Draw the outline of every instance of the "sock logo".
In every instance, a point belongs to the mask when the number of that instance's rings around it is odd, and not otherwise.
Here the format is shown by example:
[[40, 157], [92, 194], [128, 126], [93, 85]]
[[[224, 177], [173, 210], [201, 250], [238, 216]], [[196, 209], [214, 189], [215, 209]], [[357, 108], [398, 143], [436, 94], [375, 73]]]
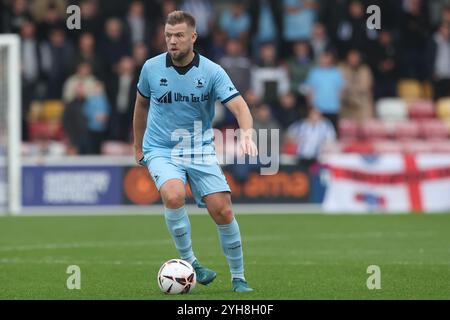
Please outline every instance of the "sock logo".
[[241, 243], [234, 243], [236, 244], [232, 244], [232, 246], [227, 249], [233, 250], [238, 249], [241, 247]]
[[183, 232], [185, 233], [179, 234], [174, 235], [178, 238], [180, 238], [188, 234], [186, 233], [188, 232]]

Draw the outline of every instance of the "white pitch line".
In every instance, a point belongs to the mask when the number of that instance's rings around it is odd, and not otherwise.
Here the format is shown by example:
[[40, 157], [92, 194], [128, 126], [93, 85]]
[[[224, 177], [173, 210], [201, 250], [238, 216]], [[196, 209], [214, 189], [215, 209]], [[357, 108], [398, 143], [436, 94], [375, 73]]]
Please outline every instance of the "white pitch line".
[[[143, 261], [137, 260], [133, 261], [115, 260], [81, 260], [77, 258], [69, 259], [47, 258], [39, 259], [25, 259], [18, 257], [12, 257], [8, 258], [0, 258], [0, 264], [58, 264], [69, 265], [73, 264], [82, 265], [119, 265], [123, 266], [138, 265], [159, 265], [163, 262], [160, 260], [147, 260]], [[327, 262], [306, 260], [296, 261], [268, 262], [263, 262], [249, 259], [246, 263], [246, 265], [281, 266], [306, 266], [319, 265], [323, 266], [336, 265], [348, 265], [348, 262], [341, 262], [331, 261]], [[450, 262], [441, 262], [437, 263], [418, 261], [384, 261], [383, 265], [389, 265], [389, 267], [396, 265], [427, 266], [446, 266], [450, 265]], [[217, 263], [208, 263], [212, 266], [220, 265]]]
[[173, 242], [170, 240], [159, 240], [157, 241], [138, 241], [128, 242], [124, 241], [104, 242], [89, 242], [67, 243], [60, 243], [38, 244], [31, 244], [12, 246], [0, 246], [0, 252], [17, 251], [42, 250], [49, 250], [81, 248], [97, 248], [116, 247], [127, 246], [125, 247], [142, 246], [150, 246], [168, 244]]
[[[85, 242], [63, 243], [32, 244], [15, 245], [5, 246], [0, 246], [0, 252], [22, 251], [43, 250], [73, 249], [80, 248], [88, 248], [127, 247], [133, 247], [150, 246], [170, 245], [174, 242], [168, 238], [169, 239], [153, 240], [131, 241], [93, 241]], [[284, 239], [287, 237], [279, 236], [248, 236], [243, 238], [245, 242], [251, 242], [265, 240], [271, 240]], [[210, 241], [211, 237], [195, 237], [194, 241]]]

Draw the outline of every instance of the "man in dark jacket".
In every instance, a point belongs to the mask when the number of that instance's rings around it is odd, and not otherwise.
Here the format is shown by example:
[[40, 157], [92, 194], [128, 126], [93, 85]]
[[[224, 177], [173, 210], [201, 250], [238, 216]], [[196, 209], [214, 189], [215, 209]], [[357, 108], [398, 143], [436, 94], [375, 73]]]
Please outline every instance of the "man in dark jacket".
[[430, 40], [427, 49], [427, 62], [428, 76], [433, 84], [434, 90], [434, 94], [435, 100], [445, 96], [450, 96], [450, 26], [444, 22]]

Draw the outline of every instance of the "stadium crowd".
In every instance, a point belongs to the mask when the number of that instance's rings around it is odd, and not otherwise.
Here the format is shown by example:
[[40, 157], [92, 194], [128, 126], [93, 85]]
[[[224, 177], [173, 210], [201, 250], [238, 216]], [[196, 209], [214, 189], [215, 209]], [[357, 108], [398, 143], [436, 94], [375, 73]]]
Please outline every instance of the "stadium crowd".
[[[132, 140], [132, 119], [137, 80], [144, 62], [149, 58], [165, 51], [164, 18], [169, 12], [178, 9], [189, 11], [197, 18], [198, 39], [195, 50], [223, 66], [251, 108], [256, 129], [280, 129], [282, 133], [283, 152], [314, 160], [325, 142], [359, 137], [364, 128], [375, 127], [368, 135], [376, 135], [379, 128], [373, 121], [381, 116], [375, 105], [381, 101], [390, 102], [392, 109], [401, 102], [386, 98], [402, 98], [409, 112], [412, 107], [408, 104], [420, 102], [417, 110], [428, 110], [435, 121], [439, 103], [446, 108], [445, 97], [450, 97], [450, 2], [442, 0], [405, 0], [401, 1], [363, 0], [249, 0], [229, 1], [191, 0], [148, 0], [144, 1], [94, 0], [67, 1], [63, 0], [0, 0], [0, 28], [2, 33], [18, 33], [22, 40], [22, 90], [23, 140], [48, 151], [54, 140], [63, 145], [62, 152], [72, 154], [120, 153], [121, 145], [128, 146]], [[81, 9], [81, 30], [69, 30], [66, 26], [66, 7], [76, 3]], [[237, 127], [235, 119], [227, 109], [217, 104], [215, 127], [221, 129]], [[374, 4], [381, 8], [381, 31], [367, 28], [367, 7]], [[449, 123], [450, 111], [443, 111], [442, 126]], [[420, 129], [416, 129], [415, 138], [420, 137]], [[448, 126], [442, 137], [448, 137]], [[434, 126], [431, 132], [440, 132]]]

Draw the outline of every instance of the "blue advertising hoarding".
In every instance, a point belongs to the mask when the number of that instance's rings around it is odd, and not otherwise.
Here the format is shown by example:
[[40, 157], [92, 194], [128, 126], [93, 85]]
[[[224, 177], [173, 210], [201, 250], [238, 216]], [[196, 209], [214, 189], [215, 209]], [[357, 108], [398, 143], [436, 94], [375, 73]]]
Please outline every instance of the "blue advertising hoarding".
[[[138, 166], [120, 165], [86, 165], [62, 164], [57, 166], [47, 165], [28, 165], [23, 167], [22, 176], [22, 203], [24, 207], [87, 206], [140, 205], [161, 204], [161, 198], [146, 168]], [[261, 176], [258, 171], [251, 171], [245, 181], [239, 181], [234, 175], [234, 171], [226, 165], [223, 169], [233, 194], [233, 203], [318, 203], [322, 202], [325, 189], [325, 184], [321, 178], [323, 168], [314, 172], [305, 172], [300, 170], [295, 166], [281, 166], [278, 174], [270, 176]], [[187, 185], [187, 203], [193, 203], [192, 195]]]
[[122, 167], [118, 166], [81, 166], [77, 167], [73, 166], [24, 166], [22, 173], [22, 192], [23, 206], [60, 206], [101, 205], [117, 205], [122, 203]]

